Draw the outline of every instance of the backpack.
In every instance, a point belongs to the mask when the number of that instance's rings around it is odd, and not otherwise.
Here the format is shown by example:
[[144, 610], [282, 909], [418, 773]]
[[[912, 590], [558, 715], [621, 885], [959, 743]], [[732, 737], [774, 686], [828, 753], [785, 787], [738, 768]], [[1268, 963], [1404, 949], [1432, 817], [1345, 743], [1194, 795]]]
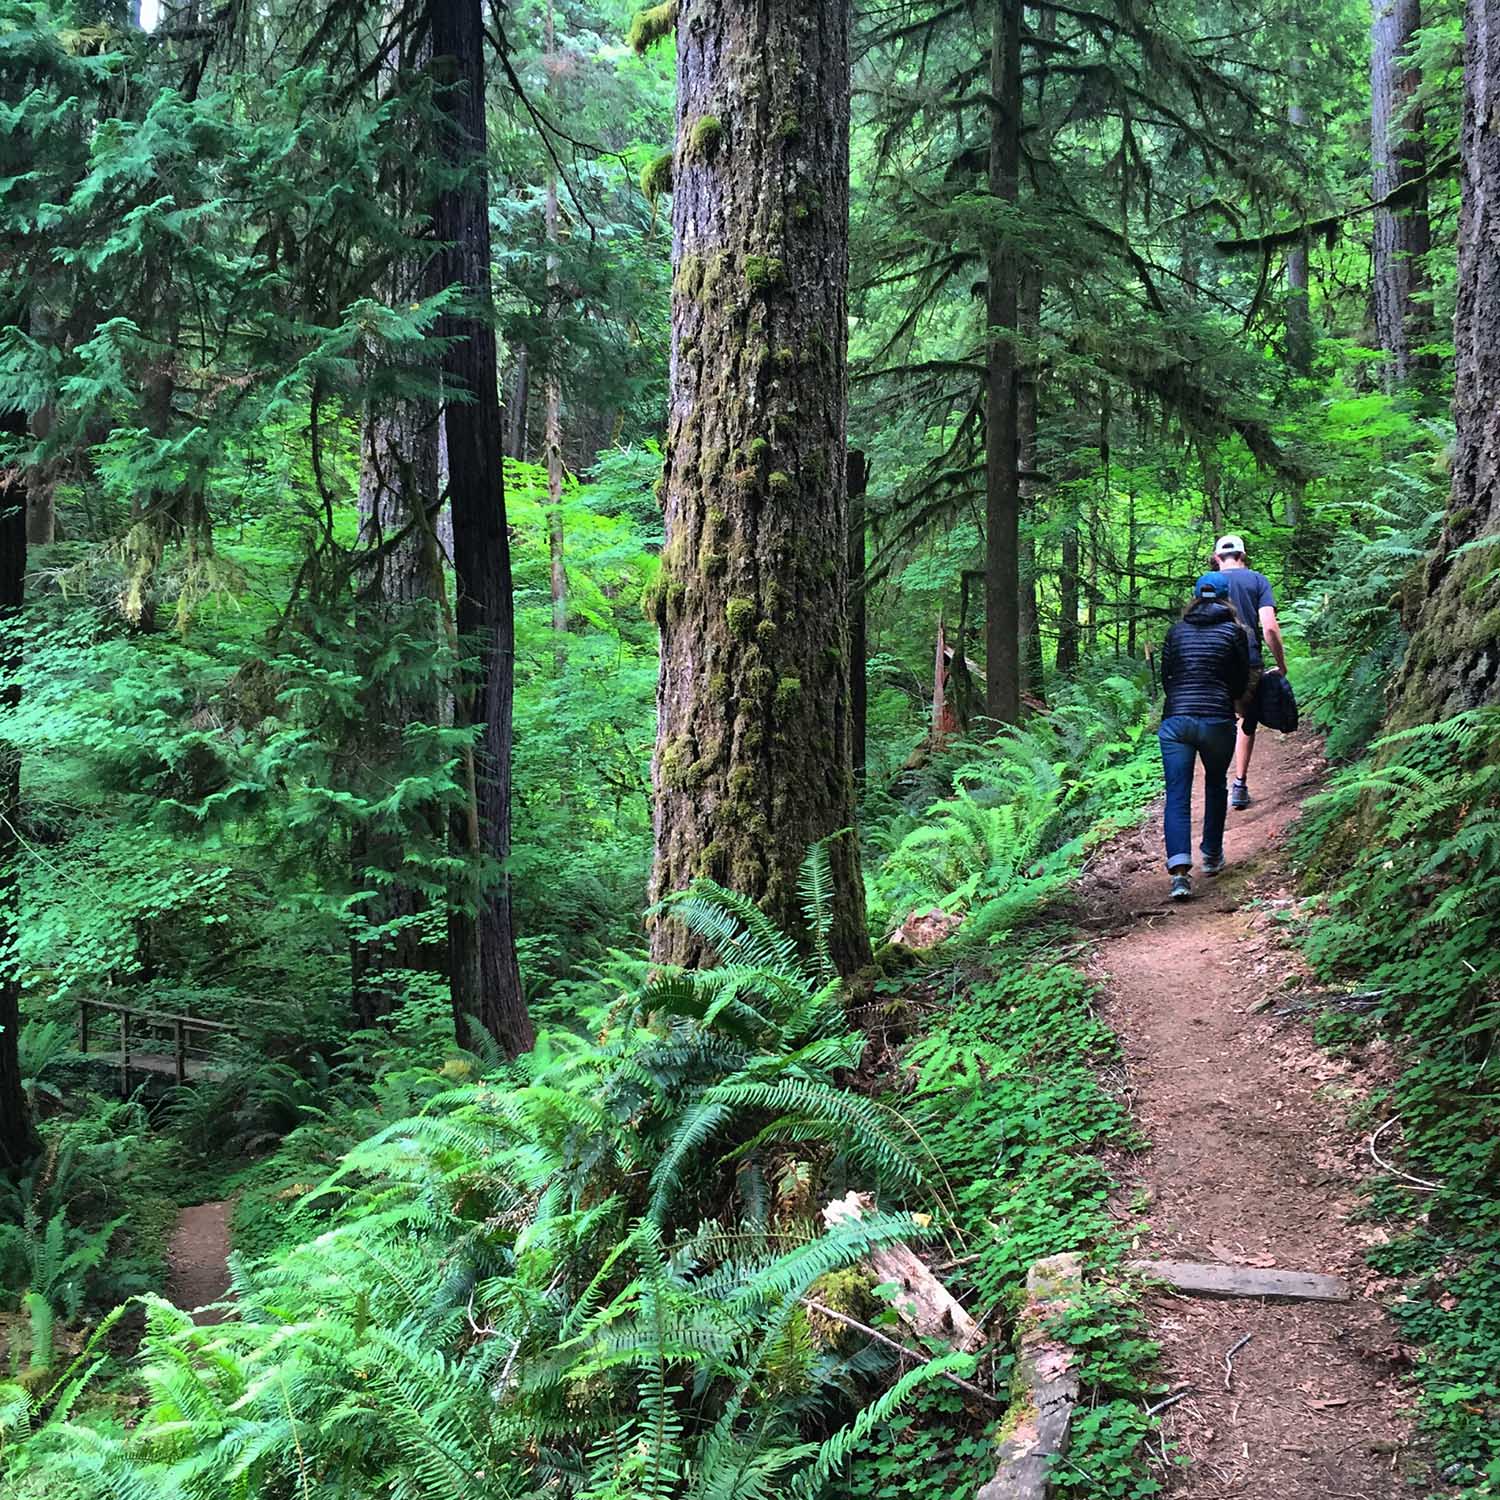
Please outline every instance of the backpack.
[[1298, 728], [1299, 714], [1293, 688], [1284, 672], [1267, 672], [1261, 677], [1256, 694], [1256, 713], [1260, 723], [1271, 729], [1285, 733], [1293, 732]]

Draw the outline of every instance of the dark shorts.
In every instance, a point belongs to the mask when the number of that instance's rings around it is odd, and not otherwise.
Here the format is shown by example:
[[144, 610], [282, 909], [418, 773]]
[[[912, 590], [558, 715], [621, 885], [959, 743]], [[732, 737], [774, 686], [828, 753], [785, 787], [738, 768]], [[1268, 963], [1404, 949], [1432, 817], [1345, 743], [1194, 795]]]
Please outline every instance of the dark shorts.
[[1259, 725], [1258, 710], [1258, 687], [1264, 672], [1263, 666], [1258, 664], [1251, 667], [1248, 684], [1245, 692], [1236, 704], [1236, 711], [1240, 721], [1240, 727], [1247, 736], [1254, 736]]

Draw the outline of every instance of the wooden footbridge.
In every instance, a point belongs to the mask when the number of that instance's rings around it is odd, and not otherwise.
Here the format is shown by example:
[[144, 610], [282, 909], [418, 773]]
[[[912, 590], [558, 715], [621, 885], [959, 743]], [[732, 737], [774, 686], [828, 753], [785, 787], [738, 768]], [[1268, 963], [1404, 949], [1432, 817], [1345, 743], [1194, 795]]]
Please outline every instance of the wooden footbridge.
[[78, 1028], [80, 1053], [90, 1059], [116, 1067], [122, 1096], [130, 1093], [132, 1079], [172, 1078], [179, 1086], [193, 1080], [223, 1077], [224, 1068], [218, 1047], [238, 1030], [228, 1023], [97, 999], [79, 1000]]

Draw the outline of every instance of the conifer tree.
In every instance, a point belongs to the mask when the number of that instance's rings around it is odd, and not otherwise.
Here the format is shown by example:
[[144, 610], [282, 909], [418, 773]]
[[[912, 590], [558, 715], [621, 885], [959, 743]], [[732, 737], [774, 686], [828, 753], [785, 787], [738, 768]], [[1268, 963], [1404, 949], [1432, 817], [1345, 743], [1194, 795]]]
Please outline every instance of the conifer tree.
[[[364, 394], [357, 503], [360, 551], [355, 571], [356, 613], [374, 650], [360, 665], [367, 679], [375, 677], [374, 658], [388, 652], [391, 640], [411, 640], [410, 655], [420, 657], [423, 637], [435, 644], [445, 594], [436, 524], [440, 483], [436, 360], [420, 340], [408, 339], [394, 345], [372, 337], [363, 355]], [[402, 870], [406, 852], [403, 835], [377, 832], [361, 821], [352, 832], [353, 881], [370, 891], [359, 912], [369, 934], [352, 944], [354, 1011], [366, 1026], [393, 1009], [400, 997], [385, 975], [432, 966], [420, 936], [426, 900]], [[391, 308], [417, 307], [434, 292], [432, 246], [411, 236], [420, 220], [421, 185], [408, 164], [398, 163], [383, 172], [383, 187], [398, 243], [381, 259], [387, 266], [374, 290]], [[367, 761], [388, 767], [396, 764], [407, 727], [438, 722], [438, 683], [406, 668], [367, 685], [361, 751]], [[387, 61], [380, 70], [382, 102], [390, 108], [410, 79], [430, 64], [430, 40], [410, 9], [395, 9], [384, 39]]]
[[[852, 827], [854, 816], [849, 679], [845, 410], [849, 88], [848, 17], [843, 0], [810, 9], [791, 0], [684, 0], [678, 20], [678, 110], [673, 182], [673, 364], [664, 495], [666, 538], [654, 608], [661, 639], [653, 891], [659, 898], [707, 875], [749, 896], [788, 931], [802, 929], [798, 876], [809, 844]], [[848, 833], [832, 843], [833, 957], [846, 974], [869, 958], [856, 843]], [[654, 927], [652, 949], [657, 960], [693, 962], [701, 947], [680, 925], [665, 919]]]
[[463, 309], [444, 316], [445, 427], [453, 533], [457, 625], [462, 649], [474, 654], [457, 699], [461, 721], [477, 729], [470, 806], [455, 832], [471, 859], [488, 864], [487, 877], [452, 914], [450, 932], [452, 1000], [460, 1027], [472, 1015], [511, 1056], [530, 1049], [535, 1036], [521, 987], [505, 862], [510, 850], [511, 763], [515, 644], [511, 565], [503, 493], [503, 439], [490, 276], [489, 195], [485, 169], [484, 31], [479, 0], [428, 0], [427, 15], [439, 104], [445, 118], [440, 134], [441, 155], [452, 173], [437, 196], [433, 229], [442, 249], [441, 280], [464, 295]]

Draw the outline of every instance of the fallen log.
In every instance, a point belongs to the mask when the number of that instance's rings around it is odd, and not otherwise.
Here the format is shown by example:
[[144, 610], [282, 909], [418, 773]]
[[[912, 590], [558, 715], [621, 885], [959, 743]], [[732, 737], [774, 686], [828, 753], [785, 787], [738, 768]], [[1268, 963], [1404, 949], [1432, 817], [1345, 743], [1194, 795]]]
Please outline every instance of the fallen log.
[[1073, 1369], [1073, 1351], [1049, 1330], [1049, 1323], [1081, 1291], [1082, 1258], [1074, 1252], [1050, 1256], [1035, 1263], [1028, 1274], [1026, 1300], [1018, 1323], [1016, 1394], [1001, 1429], [1006, 1435], [998, 1450], [995, 1476], [979, 1490], [975, 1500], [1046, 1500], [1055, 1466], [1065, 1460], [1073, 1412], [1079, 1396], [1079, 1380]]
[[[970, 1353], [984, 1343], [985, 1333], [921, 1259], [905, 1244], [877, 1248], [865, 1258], [864, 1264], [880, 1283], [894, 1283], [902, 1290], [892, 1301], [893, 1310], [921, 1338], [939, 1338], [956, 1350]], [[828, 1225], [862, 1217], [874, 1206], [871, 1196], [851, 1191], [844, 1199], [832, 1201], [821, 1212]]]

